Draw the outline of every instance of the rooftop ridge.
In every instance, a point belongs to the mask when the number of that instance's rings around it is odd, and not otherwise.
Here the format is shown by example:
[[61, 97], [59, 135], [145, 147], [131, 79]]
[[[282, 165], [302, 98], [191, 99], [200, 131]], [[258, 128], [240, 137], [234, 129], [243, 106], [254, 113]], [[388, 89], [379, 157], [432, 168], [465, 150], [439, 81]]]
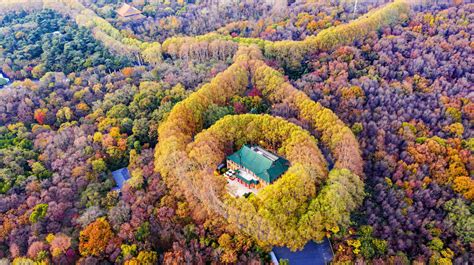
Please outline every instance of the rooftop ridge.
[[278, 160], [279, 157], [276, 155], [264, 149], [260, 146], [259, 145], [255, 145], [251, 147], [252, 150], [266, 158], [272, 161], [274, 161]]
[[132, 15], [137, 15], [141, 14], [141, 11], [136, 8], [135, 7], [130, 5], [127, 3], [123, 3], [123, 5], [117, 10], [117, 14], [123, 17], [134, 16]]
[[241, 165], [250, 170], [256, 175], [267, 182], [271, 183], [282, 174], [286, 171], [290, 163], [285, 159], [264, 149], [260, 146], [256, 145], [251, 146], [247, 145], [243, 145], [241, 149], [228, 157], [228, 158], [236, 163]]

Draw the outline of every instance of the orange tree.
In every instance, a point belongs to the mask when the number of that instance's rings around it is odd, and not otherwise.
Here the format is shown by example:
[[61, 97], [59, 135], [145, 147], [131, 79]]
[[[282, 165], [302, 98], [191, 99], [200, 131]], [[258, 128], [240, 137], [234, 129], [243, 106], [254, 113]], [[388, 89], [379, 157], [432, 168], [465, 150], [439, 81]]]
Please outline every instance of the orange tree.
[[109, 223], [105, 218], [100, 218], [95, 221], [89, 224], [85, 229], [80, 232], [80, 236], [79, 251], [82, 256], [100, 256], [105, 250], [109, 242], [114, 236], [113, 232]]

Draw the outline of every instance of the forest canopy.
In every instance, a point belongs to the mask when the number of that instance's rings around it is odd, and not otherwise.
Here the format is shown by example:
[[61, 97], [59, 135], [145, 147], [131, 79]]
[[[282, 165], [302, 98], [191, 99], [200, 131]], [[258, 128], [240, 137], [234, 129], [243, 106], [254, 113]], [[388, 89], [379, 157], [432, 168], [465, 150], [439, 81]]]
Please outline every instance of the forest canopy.
[[[300, 252], [308, 241], [330, 241], [332, 264], [473, 264], [474, 189], [473, 88], [473, 4], [460, 0], [432, 1], [262, 1], [127, 1], [139, 14], [128, 18], [118, 13], [124, 1], [110, 0], [6, 0], [0, 2], [0, 78], [0, 106], [0, 264], [270, 264], [272, 247], [286, 247]], [[245, 145], [257, 145], [289, 161], [289, 168], [276, 182], [234, 198], [222, 164], [225, 158]]]
[[110, 71], [121, 69], [130, 63], [126, 58], [112, 55], [101, 43], [94, 39], [90, 31], [73, 23], [52, 10], [46, 10], [32, 14], [23, 12], [7, 14], [0, 22], [0, 44], [3, 50], [0, 60], [2, 67], [1, 71], [9, 77], [17, 79], [28, 78], [38, 78], [47, 72], [63, 72], [67, 74], [80, 71], [86, 68], [102, 65]]

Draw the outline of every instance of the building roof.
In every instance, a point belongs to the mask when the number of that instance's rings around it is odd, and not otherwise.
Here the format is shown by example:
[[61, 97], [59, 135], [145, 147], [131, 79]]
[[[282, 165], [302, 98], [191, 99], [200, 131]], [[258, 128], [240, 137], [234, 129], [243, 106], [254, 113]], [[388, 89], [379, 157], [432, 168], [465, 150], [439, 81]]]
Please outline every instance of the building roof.
[[277, 247], [273, 248], [273, 253], [275, 254], [277, 261], [284, 260], [288, 260], [290, 265], [323, 265], [328, 264], [333, 258], [333, 252], [329, 241], [326, 237], [322, 242], [318, 243], [311, 241], [305, 245], [304, 249], [300, 251], [293, 252], [289, 249], [284, 247]]
[[141, 13], [141, 11], [130, 5], [126, 3], [125, 3], [117, 10], [117, 14], [123, 17], [128, 17], [138, 15], [142, 14]]
[[271, 183], [283, 174], [287, 170], [289, 166], [289, 162], [285, 159], [265, 150], [259, 146], [251, 146], [243, 145], [241, 149], [233, 154], [226, 158], [253, 172], [257, 176], [268, 183]]
[[112, 174], [118, 188], [122, 189], [123, 186], [128, 179], [130, 179], [130, 173], [127, 167], [113, 171]]

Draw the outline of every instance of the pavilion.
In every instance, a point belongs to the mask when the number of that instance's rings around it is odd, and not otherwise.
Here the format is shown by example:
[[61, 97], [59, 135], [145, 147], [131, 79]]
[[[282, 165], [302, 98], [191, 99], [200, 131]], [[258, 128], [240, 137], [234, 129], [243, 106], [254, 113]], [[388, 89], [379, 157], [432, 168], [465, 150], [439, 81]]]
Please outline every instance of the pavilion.
[[287, 171], [289, 167], [289, 161], [268, 151], [257, 145], [253, 146], [243, 145], [240, 150], [227, 157], [227, 168], [237, 173], [232, 175], [234, 175], [240, 183], [250, 188], [256, 188], [263, 187], [272, 183]]

